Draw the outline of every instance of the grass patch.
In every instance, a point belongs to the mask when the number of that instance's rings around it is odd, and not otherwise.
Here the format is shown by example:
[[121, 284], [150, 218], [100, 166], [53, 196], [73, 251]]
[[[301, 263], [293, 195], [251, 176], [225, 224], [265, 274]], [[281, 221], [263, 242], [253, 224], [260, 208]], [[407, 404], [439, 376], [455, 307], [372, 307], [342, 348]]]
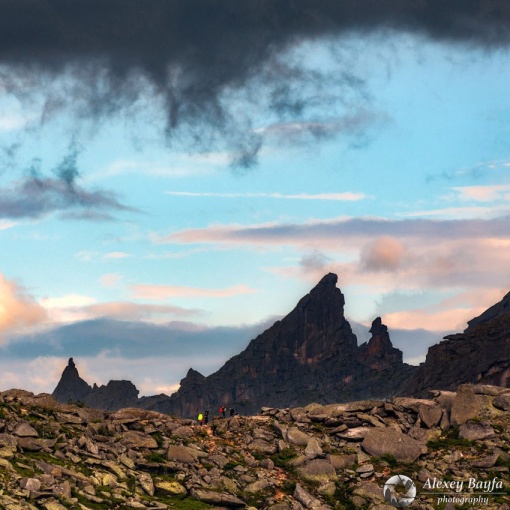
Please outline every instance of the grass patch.
[[229, 461], [223, 468], [223, 470], [233, 470], [235, 467], [243, 465], [239, 462], [233, 461]]
[[286, 448], [275, 454], [270, 457], [273, 462], [274, 462], [275, 466], [282, 468], [289, 468], [289, 462], [293, 459], [297, 457], [297, 453], [293, 449], [289, 448]]
[[390, 467], [394, 468], [398, 466], [399, 464], [398, 460], [392, 455], [387, 453], [380, 455], [380, 460], [386, 462]]
[[157, 432], [151, 435], [151, 436], [156, 442], [158, 446], [158, 448], [163, 448], [164, 442], [164, 440], [162, 434], [159, 432]]
[[149, 452], [146, 456], [146, 460], [157, 463], [162, 463], [166, 462], [166, 458], [165, 458], [164, 454], [156, 452]]
[[[167, 505], [169, 509], [176, 510], [203, 510], [213, 508], [209, 505], [196, 499], [185, 496], [177, 497], [179, 496], [174, 496], [162, 495], [158, 494], [157, 501]], [[154, 500], [144, 495], [141, 499], [146, 502], [151, 502]]]
[[255, 450], [251, 452], [253, 457], [257, 460], [260, 461], [261, 461], [267, 458], [267, 455], [263, 452], [259, 450]]
[[469, 447], [473, 445], [473, 441], [466, 439], [459, 438], [459, 429], [455, 428], [448, 431], [446, 435], [435, 440], [431, 440], [427, 442], [427, 447], [434, 450], [463, 447]]

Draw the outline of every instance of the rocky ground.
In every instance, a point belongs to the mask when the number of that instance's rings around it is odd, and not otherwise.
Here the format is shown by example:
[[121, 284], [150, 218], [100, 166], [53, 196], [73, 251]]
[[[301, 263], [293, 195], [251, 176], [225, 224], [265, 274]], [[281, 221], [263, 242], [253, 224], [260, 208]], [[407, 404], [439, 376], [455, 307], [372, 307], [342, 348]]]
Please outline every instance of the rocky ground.
[[[487, 496], [487, 504], [457, 503], [460, 508], [510, 509], [510, 388], [464, 385], [456, 392], [436, 392], [430, 400], [405, 398], [322, 406], [314, 403], [303, 408], [283, 409], [264, 408], [258, 416], [213, 419], [206, 428], [191, 421], [140, 409], [125, 409], [111, 413], [76, 405], [60, 405], [49, 395], [35, 395], [18, 389], [0, 393], [0, 507], [7, 509], [87, 509], [142, 508], [159, 509], [246, 508], [282, 510], [321, 509], [359, 509], [392, 510], [384, 500], [382, 487], [391, 475], [408, 475], [416, 483], [417, 495], [410, 508], [456, 508], [452, 502], [438, 502], [437, 489], [427, 488], [435, 480], [456, 487], [463, 480], [463, 491]], [[456, 494], [454, 487], [442, 490], [454, 496], [468, 498], [469, 494]], [[468, 479], [475, 480], [479, 486], [468, 488]]]

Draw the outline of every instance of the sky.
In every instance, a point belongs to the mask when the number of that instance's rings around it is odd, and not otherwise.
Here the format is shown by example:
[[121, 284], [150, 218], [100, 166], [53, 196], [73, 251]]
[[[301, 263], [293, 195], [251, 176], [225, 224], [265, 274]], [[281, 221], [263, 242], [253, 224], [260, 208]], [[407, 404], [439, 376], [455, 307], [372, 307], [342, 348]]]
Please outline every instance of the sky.
[[428, 347], [449, 333], [465, 330], [466, 322], [502, 298], [510, 289], [510, 93], [510, 8], [504, 0], [461, 0], [415, 2], [355, 0], [87, 0], [0, 0], [0, 365], [0, 391], [16, 386], [36, 392], [52, 392], [70, 356], [87, 382], [105, 384], [111, 379], [131, 379], [143, 395], [174, 391], [190, 366], [208, 375], [294, 306], [327, 272], [335, 272], [346, 301], [345, 312], [361, 344], [369, 339], [369, 324], [379, 315], [409, 364], [423, 361]]

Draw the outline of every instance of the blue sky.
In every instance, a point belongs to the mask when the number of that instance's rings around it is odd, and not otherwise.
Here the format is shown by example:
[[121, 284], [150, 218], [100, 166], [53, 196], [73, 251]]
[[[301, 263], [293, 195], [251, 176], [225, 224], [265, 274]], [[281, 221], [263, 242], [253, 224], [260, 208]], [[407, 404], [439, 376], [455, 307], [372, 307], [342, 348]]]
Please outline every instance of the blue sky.
[[[510, 290], [508, 262], [510, 195], [510, 56], [506, 39], [501, 43], [432, 35], [415, 31], [380, 29], [296, 36], [242, 74], [217, 88], [213, 101], [203, 102], [183, 93], [187, 85], [185, 46], [180, 66], [167, 62], [166, 90], [144, 72], [117, 90], [114, 81], [96, 70], [84, 79], [77, 58], [61, 53], [68, 64], [52, 68], [42, 59], [33, 66], [3, 58], [0, 76], [0, 136], [2, 151], [0, 178], [0, 333], [2, 347], [0, 390], [16, 385], [35, 391], [51, 391], [70, 355], [88, 381], [105, 383], [112, 378], [130, 379], [146, 394], [172, 390], [191, 366], [208, 374], [247, 344], [248, 340], [291, 309], [326, 272], [335, 271], [360, 343], [367, 340], [370, 322], [380, 314], [408, 362], [422, 361], [428, 345], [457, 330]], [[183, 94], [180, 121], [169, 127], [168, 93]]]

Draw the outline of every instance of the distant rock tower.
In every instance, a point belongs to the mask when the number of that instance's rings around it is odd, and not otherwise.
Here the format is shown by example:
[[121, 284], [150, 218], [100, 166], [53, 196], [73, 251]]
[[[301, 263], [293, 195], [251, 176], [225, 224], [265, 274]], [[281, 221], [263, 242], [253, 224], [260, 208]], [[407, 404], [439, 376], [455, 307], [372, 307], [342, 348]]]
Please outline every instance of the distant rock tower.
[[75, 401], [80, 400], [84, 400], [87, 395], [92, 389], [79, 375], [78, 371], [74, 362], [73, 358], [69, 358], [67, 367], [63, 371], [61, 378], [52, 395], [58, 402], [66, 403], [70, 400]]

